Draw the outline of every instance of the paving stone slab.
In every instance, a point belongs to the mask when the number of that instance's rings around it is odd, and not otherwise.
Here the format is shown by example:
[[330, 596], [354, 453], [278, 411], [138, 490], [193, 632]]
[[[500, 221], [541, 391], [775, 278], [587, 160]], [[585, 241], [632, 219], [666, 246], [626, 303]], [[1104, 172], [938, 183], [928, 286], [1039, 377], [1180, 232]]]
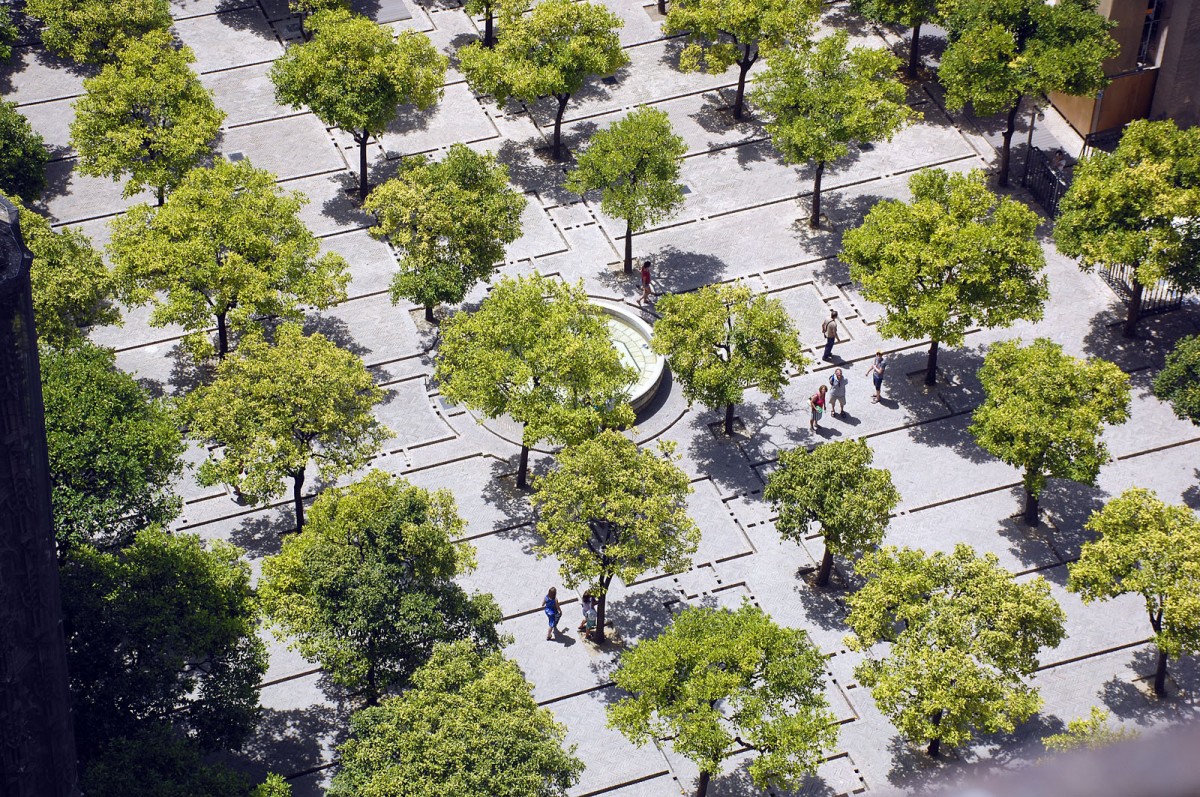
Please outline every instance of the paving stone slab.
[[433, 409], [422, 377], [384, 386], [384, 399], [376, 406], [375, 415], [393, 432], [393, 436], [383, 443], [383, 449], [389, 451], [427, 444], [454, 437], [454, 432]]
[[74, 155], [70, 145], [69, 127], [74, 118], [73, 104], [75, 99], [63, 99], [23, 106], [18, 110], [29, 122], [32, 129], [42, 137], [52, 159], [59, 159]]
[[566, 251], [568, 246], [558, 227], [551, 219], [537, 201], [536, 197], [527, 195], [527, 203], [523, 211], [521, 220], [522, 236], [507, 247], [505, 261], [510, 262]]
[[52, 55], [40, 47], [14, 47], [12, 59], [0, 68], [0, 88], [6, 101], [14, 102], [23, 107], [31, 103], [74, 97], [83, 93], [83, 80], [99, 71], [89, 67], [81, 67]]
[[119, 182], [108, 179], [86, 176], [76, 171], [76, 160], [59, 160], [48, 164], [46, 170], [46, 188], [43, 193], [40, 204], [48, 210], [48, 214], [52, 221], [61, 224], [77, 223], [84, 220], [113, 215], [141, 202], [154, 202], [154, 197], [148, 189], [128, 198], [123, 196], [124, 181]]
[[532, 515], [525, 492], [516, 490], [514, 480], [503, 476], [508, 470], [506, 463], [487, 457], [478, 456], [472, 458], [414, 472], [407, 476], [412, 482], [428, 489], [447, 488], [454, 494], [459, 512], [467, 523], [466, 534], [468, 538], [529, 523]]
[[[316, 318], [320, 319], [319, 329], [339, 344], [358, 354], [368, 365], [395, 360], [418, 352], [416, 327], [408, 313], [392, 305], [389, 295], [383, 293], [351, 300], [321, 312]], [[386, 381], [396, 377], [387, 372], [385, 366]]]
[[387, 243], [374, 237], [366, 230], [357, 230], [326, 237], [321, 240], [321, 251], [340, 254], [348, 262], [351, 279], [346, 291], [350, 299], [371, 296], [389, 290], [392, 279], [399, 269], [395, 255]]
[[345, 162], [336, 150], [323, 125], [313, 115], [301, 115], [267, 121], [226, 130], [220, 146], [220, 153], [229, 159], [239, 153], [256, 167], [270, 171], [280, 180], [345, 169]]
[[283, 51], [262, 11], [256, 6], [212, 15], [177, 20], [173, 26], [177, 35], [197, 56], [192, 68], [198, 73], [203, 74], [217, 70], [271, 61], [279, 56]]
[[[360, 208], [357, 198], [357, 176], [347, 171], [316, 175], [290, 180], [282, 184], [283, 189], [302, 192], [310, 201], [300, 209], [300, 218], [316, 236], [321, 237], [368, 228], [374, 224], [374, 218]], [[357, 267], [357, 263], [351, 262], [352, 267]]]
[[442, 97], [434, 108], [426, 112], [411, 107], [403, 108], [380, 138], [387, 157], [392, 158], [434, 151], [458, 143], [482, 141], [498, 137], [498, 131], [465, 82], [446, 86]]
[[296, 110], [275, 103], [275, 91], [269, 75], [271, 64], [262, 63], [206, 74], [201, 77], [201, 83], [212, 92], [217, 106], [227, 114], [223, 126], [230, 127], [296, 114]]

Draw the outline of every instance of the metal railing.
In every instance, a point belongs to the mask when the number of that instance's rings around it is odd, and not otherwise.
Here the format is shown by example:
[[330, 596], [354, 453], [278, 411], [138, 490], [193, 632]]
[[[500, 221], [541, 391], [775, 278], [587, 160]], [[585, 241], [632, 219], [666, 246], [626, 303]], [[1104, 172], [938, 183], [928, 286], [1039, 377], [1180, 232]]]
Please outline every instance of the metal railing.
[[1056, 168], [1051, 157], [1046, 152], [1032, 145], [1028, 150], [1022, 183], [1029, 191], [1050, 217], [1056, 217], [1059, 202], [1069, 186], [1070, 180], [1062, 169]]
[[[1184, 292], [1164, 281], [1160, 281], [1152, 286], [1148, 286], [1143, 289], [1140, 312], [1142, 316], [1179, 310], [1183, 302]], [[1133, 292], [1132, 269], [1128, 266], [1119, 266], [1100, 268], [1100, 275], [1119, 296], [1128, 301]]]

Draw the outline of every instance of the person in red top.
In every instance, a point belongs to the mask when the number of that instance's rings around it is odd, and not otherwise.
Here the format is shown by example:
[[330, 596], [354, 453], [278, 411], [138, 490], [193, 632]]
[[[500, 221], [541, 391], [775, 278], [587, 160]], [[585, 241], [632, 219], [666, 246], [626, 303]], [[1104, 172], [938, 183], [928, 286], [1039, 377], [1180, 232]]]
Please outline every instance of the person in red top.
[[650, 260], [645, 260], [642, 265], [640, 275], [642, 292], [636, 303], [640, 306], [645, 302], [649, 302], [651, 297], [651, 277]]
[[810, 430], [816, 431], [818, 427], [818, 421], [823, 414], [826, 404], [826, 394], [828, 389], [826, 385], [821, 385], [817, 393], [810, 398], [810, 408], [811, 412], [810, 423]]

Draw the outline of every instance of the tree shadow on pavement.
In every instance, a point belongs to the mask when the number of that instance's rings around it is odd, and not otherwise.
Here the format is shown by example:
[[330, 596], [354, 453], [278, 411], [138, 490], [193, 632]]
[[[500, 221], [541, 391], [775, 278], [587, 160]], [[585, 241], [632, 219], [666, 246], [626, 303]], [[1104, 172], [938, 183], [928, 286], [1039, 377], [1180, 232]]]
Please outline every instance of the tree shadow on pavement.
[[256, 731], [239, 752], [231, 755], [230, 766], [248, 776], [253, 784], [261, 782], [271, 771], [285, 776], [304, 772], [325, 763], [321, 740], [342, 733], [349, 720], [349, 712], [332, 706], [314, 705], [303, 709], [283, 709], [263, 708]]
[[230, 533], [229, 541], [243, 550], [251, 558], [259, 558], [278, 554], [281, 550], [283, 536], [296, 531], [296, 520], [293, 507], [290, 502], [283, 506], [268, 509], [247, 518], [235, 529]]
[[496, 152], [497, 161], [507, 167], [511, 183], [523, 191], [537, 193], [545, 203], [563, 205], [575, 201], [577, 197], [564, 187], [566, 168], [564, 163], [555, 161], [534, 151], [535, 146], [541, 146], [541, 139], [528, 139], [524, 141], [505, 140]]
[[[1153, 695], [1152, 686], [1159, 652], [1153, 644], [1148, 644], [1134, 653], [1131, 662], [1126, 669], [1104, 683], [1100, 693], [1101, 701], [1115, 717], [1135, 722], [1138, 726], [1154, 726], [1169, 722], [1194, 721], [1200, 717], [1200, 703], [1197, 696], [1200, 685], [1200, 669], [1195, 656], [1185, 656], [1177, 660], [1170, 660], [1168, 665], [1167, 696], [1161, 699]], [[1148, 621], [1145, 629], [1150, 632]]]
[[[650, 255], [655, 267], [654, 279], [656, 291], [659, 295], [688, 292], [723, 279], [728, 272], [730, 267], [723, 259], [707, 254], [698, 252], [681, 250], [673, 245], [668, 245]], [[624, 278], [623, 274], [612, 272], [611, 277], [614, 282]], [[611, 275], [605, 275], [602, 279], [608, 280]]]

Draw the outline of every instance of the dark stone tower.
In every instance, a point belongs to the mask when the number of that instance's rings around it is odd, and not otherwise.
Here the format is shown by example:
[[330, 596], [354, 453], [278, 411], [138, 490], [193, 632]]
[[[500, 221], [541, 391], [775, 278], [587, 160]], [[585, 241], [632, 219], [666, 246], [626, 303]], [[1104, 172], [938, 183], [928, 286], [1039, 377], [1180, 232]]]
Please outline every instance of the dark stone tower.
[[65, 643], [51, 513], [48, 464], [36, 334], [34, 326], [29, 269], [33, 258], [22, 242], [16, 208], [0, 196], [0, 794], [4, 797], [73, 797], [78, 794], [75, 749], [69, 703]]

